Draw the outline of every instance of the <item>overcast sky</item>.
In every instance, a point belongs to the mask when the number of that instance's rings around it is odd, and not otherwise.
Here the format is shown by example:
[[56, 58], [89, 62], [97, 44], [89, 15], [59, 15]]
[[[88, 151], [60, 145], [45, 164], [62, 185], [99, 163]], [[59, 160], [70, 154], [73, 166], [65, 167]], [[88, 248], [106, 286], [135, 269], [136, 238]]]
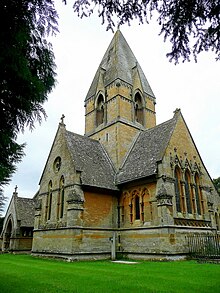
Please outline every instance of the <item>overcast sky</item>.
[[[18, 166], [17, 171], [14, 175], [10, 184], [4, 190], [6, 196], [10, 198], [16, 185], [18, 186], [18, 194], [22, 197], [33, 197], [39, 188], [38, 184], [59, 124], [61, 115], [65, 115], [66, 129], [84, 135], [84, 100], [90, 85], [101, 60], [113, 36], [111, 31], [106, 31], [105, 25], [101, 25], [101, 20], [96, 16], [86, 19], [79, 19], [70, 6], [64, 6], [61, 2], [57, 7], [60, 16], [59, 23], [60, 33], [52, 39], [57, 64], [58, 82], [53, 92], [49, 95], [48, 100], [44, 105], [48, 118], [39, 127], [38, 123], [33, 133], [26, 129], [24, 134], [19, 135], [18, 139], [19, 143], [27, 142], [25, 151], [26, 155]], [[211, 53], [204, 53], [199, 56], [197, 64], [193, 61], [175, 65], [166, 58], [166, 54], [170, 49], [170, 44], [163, 42], [162, 36], [158, 36], [159, 30], [157, 24], [146, 25], [140, 25], [133, 23], [130, 27], [124, 26], [120, 28], [143, 70], [156, 97], [157, 125], [173, 117], [173, 112], [176, 108], [180, 108], [206, 167], [211, 177], [216, 178], [220, 176], [220, 76], [219, 72], [220, 62], [215, 62], [215, 56]]]

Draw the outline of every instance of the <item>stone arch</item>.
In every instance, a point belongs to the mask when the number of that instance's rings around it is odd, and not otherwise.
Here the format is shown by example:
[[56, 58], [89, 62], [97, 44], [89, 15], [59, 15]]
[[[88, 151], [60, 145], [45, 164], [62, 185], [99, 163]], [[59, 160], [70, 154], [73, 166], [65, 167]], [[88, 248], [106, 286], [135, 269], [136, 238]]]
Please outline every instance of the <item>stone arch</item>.
[[134, 120], [144, 126], [144, 105], [143, 98], [139, 91], [137, 91], [134, 96]]
[[11, 215], [10, 215], [5, 226], [3, 237], [3, 250], [6, 251], [11, 249], [11, 241], [13, 229], [13, 220]]
[[97, 98], [96, 103], [96, 126], [98, 126], [102, 124], [103, 123], [104, 123], [105, 110], [104, 107], [104, 97], [102, 93], [100, 93]]

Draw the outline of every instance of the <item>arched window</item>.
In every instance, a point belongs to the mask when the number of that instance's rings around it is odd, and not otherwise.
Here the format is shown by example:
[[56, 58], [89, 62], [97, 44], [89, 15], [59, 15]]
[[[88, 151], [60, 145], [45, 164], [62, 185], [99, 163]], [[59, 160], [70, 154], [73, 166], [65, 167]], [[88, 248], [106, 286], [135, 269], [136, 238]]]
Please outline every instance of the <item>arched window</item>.
[[200, 216], [201, 215], [205, 213], [204, 207], [204, 203], [202, 194], [202, 190], [200, 186], [199, 174], [196, 171], [195, 178], [195, 190], [196, 196], [197, 212]]
[[218, 230], [220, 230], [219, 224], [220, 226], [219, 220], [219, 216], [216, 212], [215, 214], [216, 228]]
[[135, 121], [136, 121], [141, 124], [144, 125], [144, 109], [141, 96], [140, 93], [136, 93], [135, 95], [134, 102], [135, 102], [134, 107], [135, 117]]
[[64, 189], [64, 177], [62, 176], [60, 180], [60, 196], [61, 200], [60, 209], [60, 218], [63, 218], [64, 212], [64, 192], [65, 194]]
[[180, 171], [179, 167], [176, 166], [174, 173], [175, 179], [175, 194], [176, 204], [176, 208], [177, 212], [181, 212], [182, 211], [181, 206], [181, 188], [180, 177], [181, 179], [180, 174], [181, 174]]
[[199, 181], [199, 177], [198, 173], [196, 173], [194, 179], [195, 177], [195, 193], [197, 208], [197, 212], [200, 216], [202, 213], [202, 197]]
[[140, 220], [140, 199], [138, 195], [135, 195], [135, 218], [136, 220]]
[[48, 218], [46, 219], [50, 220], [51, 216], [52, 204], [52, 181], [50, 181], [48, 187]]
[[191, 182], [190, 178], [190, 174], [188, 170], [186, 170], [185, 175], [185, 193], [186, 199], [187, 211], [188, 213], [192, 213], [191, 197], [191, 190], [190, 186]]
[[103, 95], [100, 94], [98, 97], [97, 101], [96, 112], [96, 125], [98, 126], [104, 122], [104, 100]]

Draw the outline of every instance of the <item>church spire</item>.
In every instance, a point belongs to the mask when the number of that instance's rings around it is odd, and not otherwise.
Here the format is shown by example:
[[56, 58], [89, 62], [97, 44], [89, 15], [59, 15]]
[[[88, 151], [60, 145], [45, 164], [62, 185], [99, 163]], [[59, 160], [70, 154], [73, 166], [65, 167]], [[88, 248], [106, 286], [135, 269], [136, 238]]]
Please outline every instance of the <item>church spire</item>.
[[86, 100], [90, 98], [96, 94], [98, 86], [100, 73], [104, 70], [104, 86], [106, 86], [113, 82], [114, 80], [119, 79], [132, 85], [133, 83], [134, 68], [137, 68], [140, 76], [141, 84], [142, 82], [143, 91], [151, 97], [155, 98], [154, 94], [136, 58], [126, 40], [120, 30], [118, 29], [115, 34], [107, 50], [104, 55], [93, 80], [89, 90], [86, 97]]
[[156, 125], [155, 104], [155, 97], [151, 88], [137, 60], [120, 30], [117, 30], [108, 48], [103, 57], [87, 94], [85, 101], [85, 133], [87, 136], [100, 141], [106, 149], [116, 168], [119, 168], [122, 161], [138, 132]]

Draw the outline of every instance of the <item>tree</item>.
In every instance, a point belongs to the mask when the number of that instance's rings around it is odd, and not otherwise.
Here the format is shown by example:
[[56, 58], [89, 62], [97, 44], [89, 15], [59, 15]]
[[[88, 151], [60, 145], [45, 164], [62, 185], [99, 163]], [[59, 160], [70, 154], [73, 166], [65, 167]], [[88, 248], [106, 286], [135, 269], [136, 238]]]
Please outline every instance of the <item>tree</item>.
[[[203, 51], [211, 50], [215, 52], [217, 60], [220, 60], [220, 4], [219, 0], [136, 0], [119, 0], [115, 1], [105, 0], [78, 0], [73, 2], [73, 10], [81, 17], [90, 16], [98, 6], [98, 14], [102, 19], [102, 23], [107, 22], [107, 29], [114, 29], [116, 25], [114, 19], [118, 20], [118, 26], [126, 23], [130, 25], [132, 20], [137, 19], [140, 23], [149, 22], [155, 15], [160, 26], [160, 35], [163, 35], [165, 42], [168, 38], [172, 45], [172, 50], [167, 55], [167, 57], [177, 63], [179, 59], [189, 60], [192, 54], [197, 61], [197, 55]], [[66, 4], [67, 0], [63, 0]]]
[[213, 182], [216, 189], [220, 196], [220, 177], [216, 178], [218, 179], [213, 179]]
[[47, 96], [51, 91], [55, 84], [55, 69], [54, 56], [51, 44], [47, 41], [47, 36], [58, 32], [57, 23], [58, 16], [52, 0], [0, 0], [0, 16], [1, 22], [0, 39], [0, 115], [1, 119], [0, 128], [0, 187], [8, 183], [12, 174], [16, 168], [16, 163], [20, 161], [24, 154], [24, 144], [19, 144], [16, 142], [17, 134], [27, 126], [33, 129], [36, 121], [41, 122], [46, 115], [42, 105], [47, 100]]
[[1, 220], [2, 212], [4, 212], [4, 208], [7, 200], [8, 199], [4, 196], [3, 191], [0, 187], [0, 218]]

